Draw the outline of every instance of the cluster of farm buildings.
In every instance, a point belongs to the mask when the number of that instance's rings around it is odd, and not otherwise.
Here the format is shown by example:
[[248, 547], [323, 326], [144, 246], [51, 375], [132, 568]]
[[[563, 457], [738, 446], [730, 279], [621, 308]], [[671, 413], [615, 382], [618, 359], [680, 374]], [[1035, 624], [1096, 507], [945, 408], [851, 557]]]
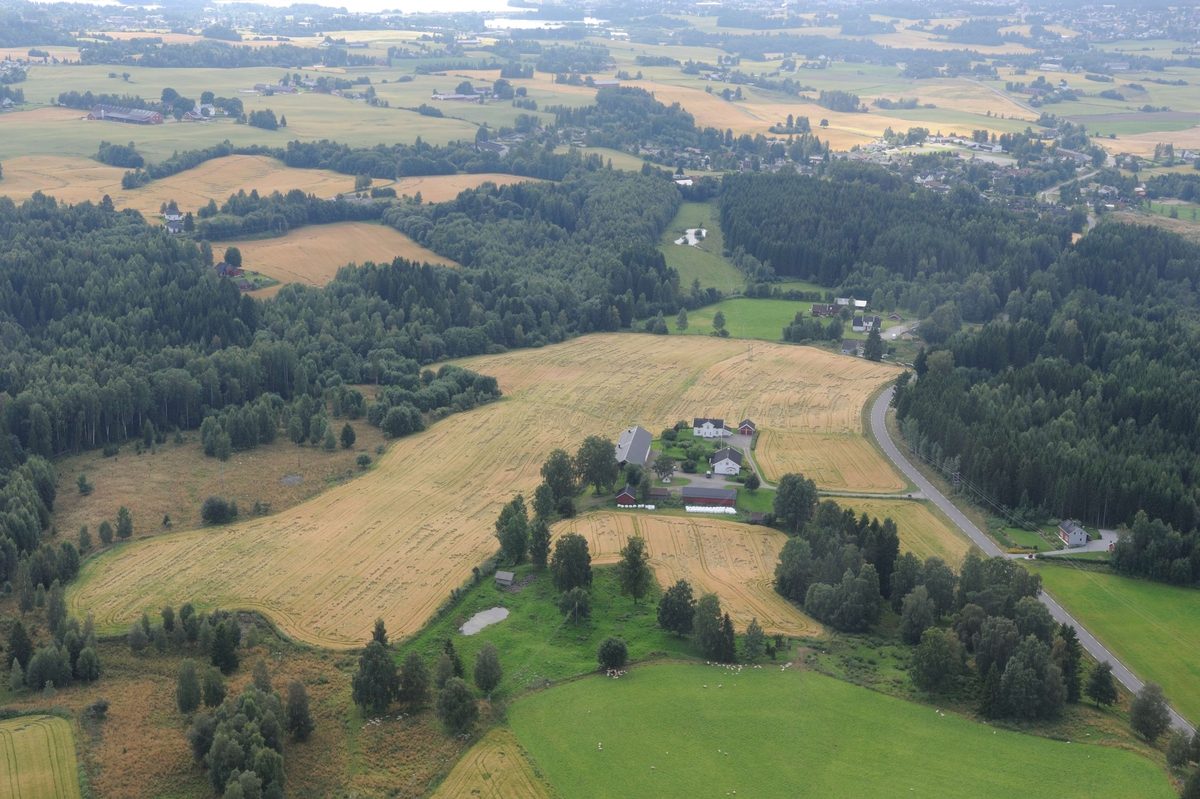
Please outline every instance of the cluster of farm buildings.
[[[652, 444], [653, 436], [647, 429], [634, 425], [620, 433], [615, 449], [616, 460], [622, 468], [630, 464], [647, 467], [653, 459]], [[695, 438], [708, 440], [726, 438], [734, 435], [753, 436], [756, 431], [756, 424], [751, 419], [744, 419], [733, 429], [721, 418], [698, 417], [693, 419], [692, 432]], [[680, 493], [683, 501], [690, 505], [734, 507], [737, 496], [736, 489], [696, 487], [698, 486], [682, 486]], [[740, 473], [744, 460], [742, 452], [733, 447], [726, 446], [715, 452], [709, 460], [712, 473], [725, 476], [735, 476]], [[638, 503], [635, 486], [627, 485], [616, 495], [617, 506], [631, 506]], [[670, 495], [667, 488], [651, 488], [649, 499], [665, 499]]]

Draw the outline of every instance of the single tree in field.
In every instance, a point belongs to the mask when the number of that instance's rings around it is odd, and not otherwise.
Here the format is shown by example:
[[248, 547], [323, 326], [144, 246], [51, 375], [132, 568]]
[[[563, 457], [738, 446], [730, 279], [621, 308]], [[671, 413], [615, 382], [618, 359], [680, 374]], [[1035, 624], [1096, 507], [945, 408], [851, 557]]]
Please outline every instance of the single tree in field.
[[191, 659], [186, 659], [181, 662], [177, 678], [176, 693], [177, 705], [181, 713], [187, 714], [192, 712], [200, 706], [202, 699], [202, 691], [199, 677], [195, 661]]
[[431, 679], [428, 667], [424, 658], [417, 650], [413, 649], [407, 653], [401, 666], [398, 699], [411, 709], [416, 710], [423, 706], [427, 701]]
[[217, 668], [209, 666], [204, 669], [202, 676], [202, 696], [205, 706], [212, 708], [219, 707], [224, 701], [227, 691], [223, 675]]
[[121, 506], [118, 511], [117, 518], [116, 533], [119, 538], [126, 540], [132, 536], [133, 532], [133, 525], [130, 511], [125, 506]]
[[544, 518], [538, 516], [530, 525], [530, 533], [529, 554], [532, 562], [539, 570], [547, 565], [550, 546], [550, 533], [548, 525]]
[[762, 628], [755, 617], [748, 626], [743, 641], [743, 651], [748, 660], [755, 660], [761, 657], [765, 651], [765, 640]]
[[551, 565], [552, 582], [557, 591], [564, 592], [576, 587], [590, 586], [592, 582], [591, 560], [586, 538], [574, 533], [569, 533], [559, 538], [556, 543]]
[[473, 672], [473, 679], [477, 687], [486, 694], [490, 695], [500, 684], [503, 678], [503, 670], [500, 663], [498, 650], [493, 643], [487, 641], [478, 652]]
[[379, 642], [382, 646], [387, 647], [388, 645], [388, 636], [383, 618], [377, 618], [375, 622], [372, 636], [372, 640]]
[[718, 310], [715, 314], [712, 323], [712, 325], [715, 331], [719, 331], [725, 328], [726, 321], [725, 316], [722, 311]]
[[773, 510], [778, 521], [782, 523], [786, 531], [793, 533], [799, 532], [812, 517], [818, 501], [818, 493], [814, 482], [798, 474], [786, 474], [780, 479], [773, 502]]
[[352, 425], [348, 421], [343, 427], [340, 436], [341, 445], [343, 449], [349, 449], [353, 447], [356, 441], [356, 434]]
[[669, 479], [675, 472], [677, 465], [675, 459], [668, 455], [660, 453], [654, 462], [651, 468], [660, 481]]
[[235, 247], [228, 247], [225, 252], [223, 259], [225, 262], [236, 268], [240, 268], [242, 265], [242, 255], [239, 248]]
[[89, 552], [92, 547], [92, 538], [89, 529], [87, 525], [83, 525], [80, 529], [79, 538], [79, 550], [84, 553]]
[[78, 476], [76, 482], [79, 494], [86, 496], [92, 494], [95, 485], [88, 481], [86, 473], [82, 472]]
[[1151, 682], [1146, 684], [1130, 703], [1129, 715], [1131, 727], [1152, 744], [1170, 728], [1170, 711], [1161, 687], [1155, 683]]
[[884, 347], [880, 332], [877, 327], [873, 327], [869, 334], [863, 350], [864, 357], [869, 360], [877, 362], [881, 361], [884, 353]]
[[593, 485], [596, 494], [602, 494], [611, 489], [619, 475], [620, 468], [615, 456], [615, 447], [611, 441], [598, 436], [589, 436], [583, 443], [577, 453], [575, 460], [576, 471], [583, 483]]
[[598, 662], [604, 669], [619, 669], [625, 665], [628, 658], [627, 645], [621, 638], [609, 636], [600, 644], [597, 655]]
[[334, 435], [332, 426], [328, 426], [325, 431], [322, 443], [322, 449], [326, 452], [334, 452], [337, 448], [337, 440]]
[[717, 659], [723, 648], [722, 612], [719, 599], [715, 593], [702, 595], [696, 605], [693, 623], [693, 630], [696, 640], [706, 657]]
[[470, 727], [478, 716], [478, 705], [471, 690], [462, 679], [455, 677], [450, 679], [439, 693], [437, 700], [437, 715], [449, 733], [458, 733]]
[[1093, 669], [1085, 690], [1086, 696], [1097, 704], [1097, 708], [1102, 704], [1112, 706], [1118, 698], [1118, 691], [1113, 677], [1111, 664], [1107, 661], [1100, 663]]
[[591, 601], [589, 592], [581, 587], [575, 587], [561, 595], [558, 601], [558, 607], [561, 615], [565, 616], [573, 624], [577, 624], [582, 619], [591, 618]]
[[681, 332], [686, 330], [688, 327], [688, 319], [686, 309], [681, 307], [676, 319], [676, 324], [677, 330]]
[[552, 493], [553, 504], [557, 505], [562, 499], [573, 497], [577, 490], [575, 479], [575, 467], [568, 453], [560, 449], [555, 449], [544, 463], [541, 469], [541, 474], [545, 483], [550, 489]]
[[761, 485], [761, 480], [756, 472], [752, 471], [746, 476], [744, 485], [747, 490], [753, 492], [757, 490]]
[[638, 535], [629, 538], [620, 553], [620, 559], [617, 565], [617, 571], [622, 595], [631, 596], [636, 604], [648, 593], [654, 575], [649, 566], [649, 553], [647, 552], [644, 539]]
[[352, 699], [357, 706], [382, 714], [387, 710], [399, 690], [399, 678], [394, 660], [378, 640], [372, 640], [367, 645], [360, 661], [358, 670], [352, 679]]
[[315, 727], [315, 723], [311, 716], [306, 688], [300, 680], [294, 678], [289, 684], [286, 708], [287, 730], [297, 741], [305, 741]]
[[691, 633], [696, 609], [690, 584], [685, 580], [679, 580], [666, 591], [660, 600], [657, 611], [657, 620], [660, 627], [679, 636]]

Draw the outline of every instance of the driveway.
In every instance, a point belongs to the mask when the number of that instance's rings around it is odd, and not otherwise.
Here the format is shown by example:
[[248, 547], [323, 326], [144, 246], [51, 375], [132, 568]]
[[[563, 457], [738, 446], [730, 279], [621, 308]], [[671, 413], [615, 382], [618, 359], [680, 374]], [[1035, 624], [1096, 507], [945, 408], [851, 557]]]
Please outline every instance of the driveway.
[[1081, 547], [1068, 548], [1042, 553], [1046, 557], [1077, 554], [1088, 552], [1107, 552], [1111, 546], [1115, 544], [1119, 537], [1115, 530], [1099, 530], [1100, 538], [1092, 539], [1085, 545]]

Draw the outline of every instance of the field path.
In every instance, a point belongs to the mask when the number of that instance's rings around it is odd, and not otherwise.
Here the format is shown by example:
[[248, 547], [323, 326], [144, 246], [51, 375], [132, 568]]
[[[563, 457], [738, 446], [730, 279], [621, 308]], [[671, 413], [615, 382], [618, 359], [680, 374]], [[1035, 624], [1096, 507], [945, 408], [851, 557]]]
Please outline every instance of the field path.
[[[871, 411], [872, 431], [886, 454], [920, 489], [941, 510], [989, 557], [1006, 556], [999, 546], [974, 524], [912, 465], [893, 442], [886, 428], [885, 417], [895, 389], [890, 388], [879, 397]], [[1131, 692], [1138, 693], [1145, 684], [1088, 631], [1080, 622], [1075, 619], [1051, 596], [1043, 591], [1039, 598], [1057, 622], [1074, 626], [1078, 632], [1080, 643], [1098, 661], [1108, 661], [1112, 666], [1114, 676]], [[1192, 732], [1194, 728], [1172, 708], [1172, 726]]]
[[185, 602], [258, 610], [270, 615], [289, 635], [306, 643], [335, 648], [361, 646], [377, 616], [399, 637], [416, 631], [497, 547], [492, 525], [503, 503], [522, 492], [529, 499], [540, 480], [540, 465], [555, 447], [574, 451], [588, 434], [611, 438], [633, 423], [655, 430], [694, 416], [752, 417], [762, 427], [861, 434], [861, 407], [866, 398], [894, 376], [894, 369], [808, 347], [758, 343], [751, 362], [742, 342], [696, 337], [608, 334], [582, 337], [560, 345], [465, 360], [463, 365], [498, 378], [505, 399], [440, 421], [422, 433], [394, 442], [371, 471], [284, 512], [230, 526], [164, 534], [111, 548], [87, 561], [68, 593], [71, 610], [82, 617], [93, 612], [102, 634], [120, 633], [144, 611]]

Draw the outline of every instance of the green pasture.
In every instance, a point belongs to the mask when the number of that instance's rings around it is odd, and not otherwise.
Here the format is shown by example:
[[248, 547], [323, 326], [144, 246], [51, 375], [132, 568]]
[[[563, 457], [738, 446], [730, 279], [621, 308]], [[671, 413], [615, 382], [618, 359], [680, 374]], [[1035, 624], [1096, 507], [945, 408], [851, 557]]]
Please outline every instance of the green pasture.
[[820, 675], [767, 665], [734, 673], [721, 666], [658, 665], [635, 669], [616, 680], [597, 676], [526, 696], [509, 706], [510, 725], [543, 773], [562, 796], [617, 797], [684, 797], [737, 795], [741, 797], [862, 797], [866, 796], [1071, 798], [1099, 796], [1172, 799], [1175, 794], [1159, 766], [1133, 753], [1103, 746], [1062, 742], [1001, 730]]
[[1004, 529], [1004, 533], [1016, 546], [1041, 551], [1052, 551], [1056, 548], [1042, 536], [1023, 528], [1009, 527]]
[[[593, 567], [592, 616], [576, 625], [564, 621], [556, 606], [559, 594], [553, 589], [548, 569], [538, 571], [528, 564], [516, 568], [517, 581], [536, 574], [534, 581], [515, 593], [496, 588], [492, 577], [487, 577], [451, 610], [423, 630], [412, 643], [433, 664], [447, 638], [452, 640], [469, 673], [478, 650], [489, 640], [499, 648], [505, 678], [498, 692], [509, 697], [547, 682], [556, 682], [597, 670], [596, 649], [607, 636], [619, 636], [627, 642], [631, 659], [644, 659], [654, 653], [683, 657], [693, 654], [690, 639], [680, 639], [656, 627], [656, 608], [661, 590], [655, 581], [648, 596], [636, 605], [631, 598], [620, 596], [615, 567]], [[470, 636], [462, 635], [458, 629], [476, 613], [496, 606], [509, 609], [509, 617]]]
[[[698, 279], [702, 288], [714, 287], [725, 293], [741, 291], [745, 283], [744, 276], [723, 257], [723, 241], [719, 225], [713, 215], [714, 207], [711, 203], [685, 202], [680, 207], [675, 217], [662, 236], [660, 247], [669, 266], [676, 269], [680, 276], [680, 285], [686, 289]], [[694, 246], [675, 244], [676, 240], [684, 235], [684, 231], [693, 228], [704, 228], [707, 232], [706, 238]]]
[[[613, 168], [629, 171], [640, 171], [644, 162], [632, 154], [609, 148], [597, 147], [577, 147], [584, 156], [596, 154], [602, 157], [606, 164], [611, 161]], [[571, 145], [558, 145], [555, 149], [556, 154], [566, 153], [571, 149]]]
[[1140, 678], [1161, 684], [1168, 698], [1180, 713], [1194, 722], [1200, 719], [1200, 590], [1186, 588], [1119, 576], [1106, 571], [1054, 564], [1052, 559], [1025, 564], [1042, 576], [1044, 587], [1098, 639]]
[[734, 298], [688, 312], [689, 327], [684, 331], [679, 331], [673, 318], [668, 320], [671, 332], [693, 335], [710, 335], [713, 331], [712, 323], [717, 311], [721, 311], [725, 317], [725, 326], [732, 338], [748, 338], [778, 341], [782, 339], [782, 328], [791, 323], [798, 311], [809, 312], [812, 303], [767, 299]]

